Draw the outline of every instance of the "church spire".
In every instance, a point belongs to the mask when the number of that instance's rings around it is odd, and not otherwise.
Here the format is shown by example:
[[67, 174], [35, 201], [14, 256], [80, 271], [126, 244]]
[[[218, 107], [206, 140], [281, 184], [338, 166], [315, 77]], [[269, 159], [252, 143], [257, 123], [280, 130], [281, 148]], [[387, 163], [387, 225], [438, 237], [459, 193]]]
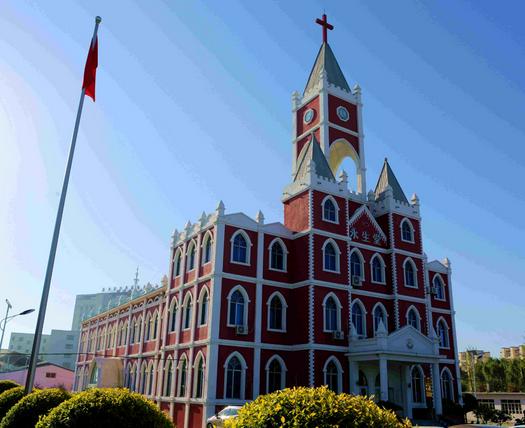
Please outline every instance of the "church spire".
[[395, 200], [403, 202], [408, 204], [408, 201], [397, 179], [388, 162], [387, 158], [385, 158], [382, 170], [379, 177], [374, 193], [377, 199], [380, 195], [384, 192], [390, 188], [392, 189], [393, 197]]

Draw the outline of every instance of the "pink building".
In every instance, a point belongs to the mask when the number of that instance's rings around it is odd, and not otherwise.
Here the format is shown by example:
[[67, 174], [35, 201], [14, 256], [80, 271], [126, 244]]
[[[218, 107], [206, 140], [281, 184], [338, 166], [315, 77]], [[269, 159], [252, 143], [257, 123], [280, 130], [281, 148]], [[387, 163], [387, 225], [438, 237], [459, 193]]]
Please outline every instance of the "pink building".
[[[74, 371], [51, 363], [44, 362], [37, 365], [35, 376], [35, 387], [40, 388], [64, 387], [68, 391], [72, 390], [74, 375]], [[21, 385], [25, 385], [27, 374], [27, 368], [23, 369], [0, 373], [0, 380], [11, 380], [20, 384]]]

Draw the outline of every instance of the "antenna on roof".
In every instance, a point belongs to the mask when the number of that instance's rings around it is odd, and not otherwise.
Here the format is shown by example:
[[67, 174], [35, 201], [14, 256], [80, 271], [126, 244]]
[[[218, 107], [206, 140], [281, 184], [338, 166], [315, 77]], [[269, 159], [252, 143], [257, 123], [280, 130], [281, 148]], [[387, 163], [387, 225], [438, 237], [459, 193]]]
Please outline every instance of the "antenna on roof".
[[134, 284], [135, 288], [138, 288], [139, 280], [139, 267], [137, 267], [135, 276], [134, 280]]

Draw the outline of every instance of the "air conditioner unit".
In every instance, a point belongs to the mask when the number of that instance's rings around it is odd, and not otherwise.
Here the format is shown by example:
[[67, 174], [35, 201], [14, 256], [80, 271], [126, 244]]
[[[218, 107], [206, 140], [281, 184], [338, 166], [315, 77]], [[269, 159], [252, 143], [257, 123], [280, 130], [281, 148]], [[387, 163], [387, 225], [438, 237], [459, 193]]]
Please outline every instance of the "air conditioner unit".
[[357, 275], [353, 275], [352, 278], [352, 286], [357, 287], [358, 287], [362, 286], [362, 282], [361, 277]]
[[344, 338], [344, 332], [342, 331], [333, 331], [332, 334], [333, 338], [339, 340], [345, 339]]
[[248, 332], [247, 327], [243, 325], [237, 325], [236, 328], [236, 334], [239, 335], [246, 335]]

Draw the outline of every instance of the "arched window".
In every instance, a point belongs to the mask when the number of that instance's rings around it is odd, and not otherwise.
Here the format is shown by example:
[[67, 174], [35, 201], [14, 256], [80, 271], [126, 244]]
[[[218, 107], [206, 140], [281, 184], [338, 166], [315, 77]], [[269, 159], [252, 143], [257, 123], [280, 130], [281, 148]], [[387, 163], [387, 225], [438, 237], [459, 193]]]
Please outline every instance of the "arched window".
[[414, 241], [414, 229], [411, 222], [407, 219], [405, 217], [401, 223], [401, 237], [402, 241], [413, 243]]
[[359, 370], [358, 385], [359, 395], [366, 396], [368, 395], [368, 381], [363, 371]]
[[233, 353], [228, 359], [225, 366], [225, 398], [230, 399], [244, 399], [245, 370], [246, 366], [237, 353]]
[[151, 324], [151, 316], [149, 313], [146, 315], [145, 324], [145, 328], [144, 341], [148, 341], [150, 340]]
[[168, 358], [165, 369], [165, 378], [164, 383], [163, 396], [167, 397], [171, 396], [172, 379], [173, 363], [171, 358]]
[[178, 391], [177, 396], [180, 397], [185, 397], [186, 395], [187, 372], [187, 362], [186, 357], [187, 356], [183, 355], [179, 363], [178, 370]]
[[352, 277], [357, 277], [362, 280], [364, 279], [364, 275], [363, 262], [358, 251], [354, 250], [351, 254], [350, 259], [350, 265], [351, 273]]
[[169, 331], [172, 332], [176, 331], [176, 325], [177, 311], [178, 307], [177, 300], [174, 298], [171, 303], [171, 305], [169, 311]]
[[131, 369], [130, 373], [129, 384], [129, 389], [132, 391], [136, 391], [137, 367], [137, 366], [138, 365], [134, 364]]
[[232, 238], [232, 250], [231, 261], [237, 263], [245, 264], [249, 264], [250, 243], [248, 238], [246, 234], [242, 231], [237, 231]]
[[329, 293], [325, 298], [323, 303], [324, 319], [324, 331], [327, 332], [340, 331], [340, 315], [341, 305], [337, 297], [333, 293]]
[[139, 343], [142, 339], [141, 338], [143, 330], [142, 323], [143, 323], [143, 319], [142, 316], [139, 316], [136, 322], [135, 327], [135, 343]]
[[267, 303], [268, 309], [268, 329], [278, 331], [286, 331], [286, 310], [287, 306], [284, 297], [278, 292], [274, 292], [270, 297]]
[[191, 325], [192, 311], [192, 296], [190, 291], [186, 295], [183, 306], [183, 330], [185, 330], [190, 329]]
[[372, 282], [377, 283], [384, 284], [385, 282], [385, 265], [383, 259], [377, 254], [375, 254], [372, 259], [371, 262], [372, 278]]
[[424, 375], [422, 370], [420, 366], [414, 366], [412, 369], [411, 380], [412, 378], [412, 401], [415, 403], [424, 403], [425, 397], [424, 393], [425, 389], [424, 382]]
[[205, 238], [203, 246], [203, 250], [202, 263], [203, 264], [209, 263], [211, 261], [212, 251], [212, 239], [211, 234], [208, 233]]
[[407, 324], [411, 326], [420, 331], [421, 330], [420, 321], [420, 317], [418, 312], [416, 308], [412, 307], [407, 311]]
[[181, 264], [182, 260], [181, 253], [180, 249], [178, 250], [177, 251], [174, 260], [174, 276], [176, 277], [180, 275], [181, 273]]
[[270, 269], [282, 271], [286, 271], [286, 248], [280, 239], [275, 239], [270, 246]]
[[144, 362], [141, 368], [140, 381], [140, 392], [141, 394], [145, 394], [146, 390], [146, 386], [148, 375], [146, 364]]
[[89, 380], [90, 385], [97, 385], [98, 383], [98, 368], [95, 362], [91, 370], [90, 378], [90, 382]]
[[147, 391], [147, 395], [152, 395], [153, 391], [154, 376], [155, 374], [153, 363], [151, 363], [148, 368], [148, 372]]
[[439, 346], [442, 348], [449, 348], [449, 342], [448, 327], [445, 321], [442, 318], [438, 320], [437, 325], [437, 333], [439, 340]]
[[376, 333], [378, 328], [380, 324], [381, 321], [388, 332], [387, 316], [386, 311], [383, 305], [379, 304], [377, 304], [374, 309], [373, 313], [374, 329], [374, 333]]
[[404, 263], [404, 274], [405, 286], [410, 287], [417, 287], [416, 268], [413, 261], [410, 259], [406, 259]]
[[136, 324], [137, 323], [136, 319], [133, 319], [132, 321], [130, 335], [130, 344], [134, 344], [135, 342]]
[[229, 301], [228, 308], [228, 326], [247, 326], [247, 298], [246, 294], [240, 290], [244, 290], [240, 287], [237, 287], [231, 291], [228, 297]]
[[366, 335], [365, 318], [365, 314], [364, 310], [359, 301], [354, 301], [351, 308], [351, 318], [353, 326], [358, 337], [365, 337]]
[[204, 380], [204, 359], [201, 353], [197, 357], [196, 362], [194, 366], [194, 398], [203, 398]]
[[440, 276], [436, 275], [437, 276], [434, 276], [433, 282], [435, 297], [438, 300], [445, 300], [445, 297], [444, 284]]
[[337, 223], [338, 221], [337, 216], [338, 218], [338, 208], [336, 208], [336, 204], [333, 199], [329, 196], [327, 196], [324, 200], [322, 205], [323, 209], [322, 220]]
[[447, 400], [454, 401], [454, 390], [453, 385], [452, 376], [448, 368], [445, 367], [442, 371], [441, 376], [441, 381], [442, 397]]
[[326, 271], [335, 272], [339, 272], [339, 256], [340, 252], [335, 243], [331, 240], [327, 240], [323, 247], [323, 269]]
[[286, 369], [283, 360], [279, 356], [275, 355], [270, 359], [266, 365], [266, 389], [268, 394], [275, 391], [280, 390], [285, 388], [285, 373]]
[[154, 340], [157, 338], [158, 328], [158, 320], [159, 316], [157, 311], [155, 311], [152, 318], [151, 323], [150, 335], [152, 340]]
[[326, 363], [324, 369], [324, 384], [328, 386], [329, 389], [337, 393], [340, 393], [342, 389], [342, 371], [340, 365], [334, 357], [330, 357]]
[[201, 292], [200, 298], [199, 301], [199, 326], [203, 326], [207, 324], [208, 316], [209, 297], [208, 292], [206, 288], [203, 288]]
[[187, 272], [192, 271], [195, 267], [195, 255], [196, 251], [195, 244], [193, 241], [189, 244], [187, 259]]

